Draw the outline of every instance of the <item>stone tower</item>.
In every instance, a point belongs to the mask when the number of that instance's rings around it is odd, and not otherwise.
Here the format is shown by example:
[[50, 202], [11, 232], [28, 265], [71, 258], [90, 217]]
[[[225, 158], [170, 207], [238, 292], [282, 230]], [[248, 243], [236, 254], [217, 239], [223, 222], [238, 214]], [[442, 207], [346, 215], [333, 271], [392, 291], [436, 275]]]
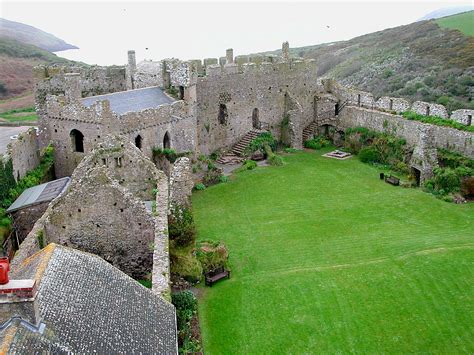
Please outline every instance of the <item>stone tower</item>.
[[127, 82], [127, 90], [130, 90], [135, 88], [134, 81], [134, 75], [136, 71], [136, 60], [135, 51], [133, 50], [129, 50], [128, 53], [128, 62], [126, 70]]
[[421, 185], [427, 180], [433, 177], [433, 169], [437, 167], [438, 165], [437, 151], [435, 146], [434, 131], [432, 126], [424, 125], [419, 130], [419, 143], [414, 149], [412, 157], [410, 161], [410, 165], [412, 172], [415, 176], [418, 184]]
[[289, 43], [288, 41], [284, 41], [282, 45], [282, 56], [284, 61], [289, 61], [290, 56], [289, 47]]

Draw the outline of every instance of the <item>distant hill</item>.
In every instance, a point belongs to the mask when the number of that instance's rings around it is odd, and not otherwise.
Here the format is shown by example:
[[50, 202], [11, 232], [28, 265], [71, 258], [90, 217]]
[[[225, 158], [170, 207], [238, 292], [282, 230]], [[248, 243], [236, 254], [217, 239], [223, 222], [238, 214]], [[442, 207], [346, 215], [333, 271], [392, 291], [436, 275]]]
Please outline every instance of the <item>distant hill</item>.
[[436, 23], [441, 27], [445, 28], [456, 29], [460, 31], [466, 35], [474, 36], [474, 11], [466, 12], [446, 17], [441, 18], [436, 20]]
[[[356, 87], [373, 93], [378, 97], [387, 95], [415, 100], [443, 103], [450, 111], [460, 108], [474, 108], [474, 37], [465, 35], [459, 31], [447, 28], [441, 28], [435, 20], [417, 22], [361, 36], [350, 40], [292, 49], [292, 55], [316, 59], [319, 65], [318, 74], [321, 76], [334, 78], [346, 85]], [[270, 53], [281, 53], [280, 50]]]
[[[0, 38], [0, 112], [31, 106], [33, 105], [33, 99], [31, 94], [33, 87], [33, 67], [42, 64], [67, 64], [84, 65], [83, 63], [79, 63], [67, 60], [35, 46], [18, 42], [14, 40], [6, 38]], [[24, 97], [13, 100], [6, 100], [16, 98], [21, 96]]]
[[472, 4], [471, 6], [467, 6], [451, 7], [439, 9], [429, 13], [421, 18], [420, 17], [419, 21], [426, 20], [436, 19], [448, 16], [454, 15], [460, 13], [474, 10], [474, 6]]
[[78, 47], [67, 43], [63, 40], [58, 38], [53, 35], [31, 26], [24, 24], [0, 18], [0, 37], [12, 39], [23, 43], [33, 45], [50, 52], [55, 52], [70, 49], [77, 49]]

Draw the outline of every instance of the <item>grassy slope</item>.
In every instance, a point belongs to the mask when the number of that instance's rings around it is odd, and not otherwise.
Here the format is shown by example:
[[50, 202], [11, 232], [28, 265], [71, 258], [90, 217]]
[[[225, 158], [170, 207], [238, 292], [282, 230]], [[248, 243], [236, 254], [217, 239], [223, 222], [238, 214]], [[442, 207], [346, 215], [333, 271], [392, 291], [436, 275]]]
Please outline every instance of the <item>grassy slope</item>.
[[386, 95], [406, 98], [410, 100], [422, 100], [442, 103], [452, 110], [463, 108], [474, 108], [474, 101], [470, 101], [474, 79], [472, 68], [474, 61], [474, 37], [464, 35], [456, 30], [440, 28], [435, 21], [420, 21], [408, 25], [392, 28], [358, 37], [351, 40], [292, 49], [292, 54], [318, 60], [318, 75], [335, 78], [344, 84], [374, 93], [378, 97]]
[[440, 27], [454, 29], [458, 30], [467, 35], [474, 36], [474, 11], [469, 11], [471, 12], [467, 12], [451, 16], [446, 17], [436, 20], [436, 22]]
[[380, 182], [377, 170], [354, 159], [339, 161], [320, 157], [318, 153], [299, 153], [285, 158], [287, 165], [279, 168], [271, 167], [243, 173], [230, 183], [214, 186], [193, 196], [194, 211], [200, 239], [224, 240], [230, 250], [233, 278], [205, 290], [200, 306], [200, 316], [205, 349], [207, 354], [302, 353], [350, 353], [413, 352], [454, 353], [474, 351], [474, 274], [472, 268], [474, 261], [474, 205], [457, 205], [445, 203], [419, 190], [399, 188]]
[[4, 112], [2, 113], [0, 110], [0, 122], [4, 121], [11, 122], [36, 122], [37, 120], [37, 115], [34, 107], [28, 107], [28, 108], [12, 110]]

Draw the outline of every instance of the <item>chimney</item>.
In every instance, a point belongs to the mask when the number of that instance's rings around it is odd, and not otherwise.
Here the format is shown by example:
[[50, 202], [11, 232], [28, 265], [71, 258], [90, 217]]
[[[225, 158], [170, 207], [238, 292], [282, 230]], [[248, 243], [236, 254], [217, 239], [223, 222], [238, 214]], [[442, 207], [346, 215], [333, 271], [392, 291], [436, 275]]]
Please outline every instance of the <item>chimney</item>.
[[226, 64], [232, 64], [234, 62], [233, 57], [233, 49], [231, 48], [226, 50]]
[[287, 41], [282, 43], [282, 56], [284, 60], [284, 61], [288, 61], [290, 57], [289, 46], [289, 42]]
[[128, 53], [128, 63], [126, 69], [127, 90], [130, 90], [135, 89], [134, 77], [136, 70], [136, 58], [135, 51], [133, 50], [129, 50]]
[[1, 257], [0, 260], [0, 285], [3, 285], [8, 284], [9, 280], [8, 274], [10, 270], [9, 260], [8, 257]]

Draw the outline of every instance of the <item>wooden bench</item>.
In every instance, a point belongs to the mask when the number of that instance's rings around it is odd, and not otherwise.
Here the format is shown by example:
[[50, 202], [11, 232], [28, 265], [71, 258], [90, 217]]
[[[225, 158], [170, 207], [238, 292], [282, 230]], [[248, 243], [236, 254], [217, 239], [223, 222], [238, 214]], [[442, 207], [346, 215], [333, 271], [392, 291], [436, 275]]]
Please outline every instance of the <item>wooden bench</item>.
[[400, 182], [399, 178], [392, 176], [385, 176], [385, 182], [386, 182], [395, 186], [399, 186]]
[[224, 267], [220, 267], [212, 271], [205, 274], [205, 284], [212, 287], [213, 284], [218, 281], [225, 278], [229, 279], [230, 277], [230, 272], [229, 270], [225, 270]]

